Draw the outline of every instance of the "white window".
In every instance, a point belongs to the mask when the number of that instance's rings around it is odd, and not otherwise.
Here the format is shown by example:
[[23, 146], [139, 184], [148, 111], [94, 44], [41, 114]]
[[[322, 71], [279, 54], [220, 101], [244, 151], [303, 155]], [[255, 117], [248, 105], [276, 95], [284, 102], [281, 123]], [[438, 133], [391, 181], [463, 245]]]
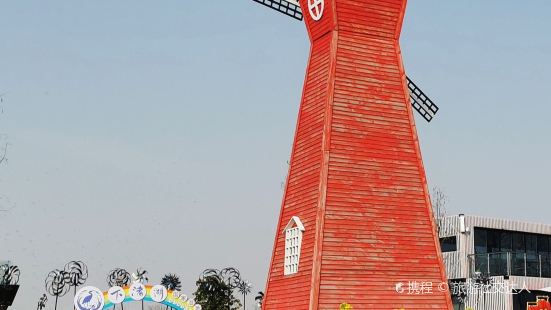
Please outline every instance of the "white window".
[[284, 275], [291, 275], [297, 273], [299, 268], [300, 257], [302, 238], [303, 231], [305, 230], [303, 225], [299, 218], [295, 216], [293, 216], [287, 225], [284, 230], [285, 234], [285, 248], [284, 271]]

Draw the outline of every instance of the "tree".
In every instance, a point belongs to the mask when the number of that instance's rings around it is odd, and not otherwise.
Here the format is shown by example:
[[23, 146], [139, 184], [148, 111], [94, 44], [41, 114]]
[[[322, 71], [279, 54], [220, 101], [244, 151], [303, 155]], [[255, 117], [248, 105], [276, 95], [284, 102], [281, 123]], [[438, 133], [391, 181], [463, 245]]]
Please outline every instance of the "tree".
[[196, 281], [197, 290], [194, 293], [194, 298], [196, 303], [201, 305], [203, 310], [237, 310], [241, 307], [240, 301], [233, 296], [233, 290], [232, 286], [225, 282], [221, 276], [216, 274], [212, 274], [201, 278]]
[[433, 210], [433, 214], [437, 228], [437, 232], [440, 233], [442, 223], [442, 219], [446, 216], [447, 212], [446, 206], [448, 199], [446, 195], [442, 189], [438, 187], [433, 187], [431, 201]]

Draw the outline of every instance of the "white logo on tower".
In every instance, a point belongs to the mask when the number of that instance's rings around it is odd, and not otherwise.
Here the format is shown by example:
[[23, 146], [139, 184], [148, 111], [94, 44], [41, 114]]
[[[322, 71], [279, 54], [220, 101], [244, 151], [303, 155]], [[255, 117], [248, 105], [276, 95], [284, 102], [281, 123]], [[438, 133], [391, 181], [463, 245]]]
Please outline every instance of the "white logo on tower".
[[322, 18], [324, 9], [324, 0], [308, 0], [308, 6], [310, 14], [313, 20], [318, 21]]

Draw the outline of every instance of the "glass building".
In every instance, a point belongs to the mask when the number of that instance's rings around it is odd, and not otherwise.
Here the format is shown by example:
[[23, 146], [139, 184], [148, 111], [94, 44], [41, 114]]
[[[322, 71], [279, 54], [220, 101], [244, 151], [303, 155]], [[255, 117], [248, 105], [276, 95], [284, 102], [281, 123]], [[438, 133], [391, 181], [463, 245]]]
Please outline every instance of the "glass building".
[[551, 225], [539, 224], [511, 220], [474, 216], [458, 215], [443, 218], [438, 220], [438, 230], [443, 258], [455, 309], [466, 309], [470, 307], [479, 310], [511, 309], [515, 310], [526, 309], [527, 303], [536, 300], [538, 296], [551, 298]]

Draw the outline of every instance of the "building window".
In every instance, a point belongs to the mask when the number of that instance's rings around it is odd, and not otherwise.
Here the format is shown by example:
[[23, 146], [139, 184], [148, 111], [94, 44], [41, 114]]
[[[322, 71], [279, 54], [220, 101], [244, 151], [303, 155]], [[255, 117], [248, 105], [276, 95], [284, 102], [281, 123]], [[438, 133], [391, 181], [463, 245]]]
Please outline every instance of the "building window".
[[525, 234], [526, 250], [526, 261], [525, 263], [527, 268], [526, 273], [527, 276], [535, 277], [539, 277], [540, 266], [539, 261], [539, 257], [537, 253], [537, 235], [533, 234]]
[[489, 253], [493, 253], [500, 252], [500, 234], [501, 232], [497, 230], [487, 230], [487, 252]]
[[512, 250], [513, 235], [508, 231], [502, 231], [500, 235], [500, 251], [503, 252], [511, 252]]
[[526, 253], [531, 254], [536, 254], [537, 252], [537, 235], [533, 234], [525, 234], [525, 241], [526, 249]]
[[494, 229], [474, 227], [474, 234], [475, 264], [475, 271], [487, 272], [491, 275], [508, 275], [551, 278], [551, 236], [547, 235], [523, 232]]
[[485, 229], [475, 228], [474, 231], [474, 242], [475, 252], [476, 254], [485, 253], [487, 252], [487, 236], [486, 231]]
[[514, 232], [513, 235], [513, 252], [517, 252], [524, 253], [526, 250], [524, 238], [524, 234], [519, 232]]
[[440, 238], [440, 243], [442, 253], [443, 252], [450, 252], [457, 251], [457, 240], [456, 236], [452, 236], [450, 237], [446, 237]]
[[549, 241], [549, 237], [545, 235], [538, 235], [537, 243], [538, 253], [542, 254], [544, 253], [548, 253], [550, 252]]
[[550, 238], [548, 236], [540, 235], [539, 234], [537, 244], [538, 242], [538, 252], [541, 257], [541, 271], [542, 277], [550, 278], [551, 276], [551, 249], [549, 243]]
[[287, 225], [284, 230], [285, 234], [285, 247], [284, 270], [284, 275], [290, 275], [298, 273], [300, 260], [302, 237], [304, 230], [305, 230], [303, 225], [299, 218], [295, 216], [293, 216]]

